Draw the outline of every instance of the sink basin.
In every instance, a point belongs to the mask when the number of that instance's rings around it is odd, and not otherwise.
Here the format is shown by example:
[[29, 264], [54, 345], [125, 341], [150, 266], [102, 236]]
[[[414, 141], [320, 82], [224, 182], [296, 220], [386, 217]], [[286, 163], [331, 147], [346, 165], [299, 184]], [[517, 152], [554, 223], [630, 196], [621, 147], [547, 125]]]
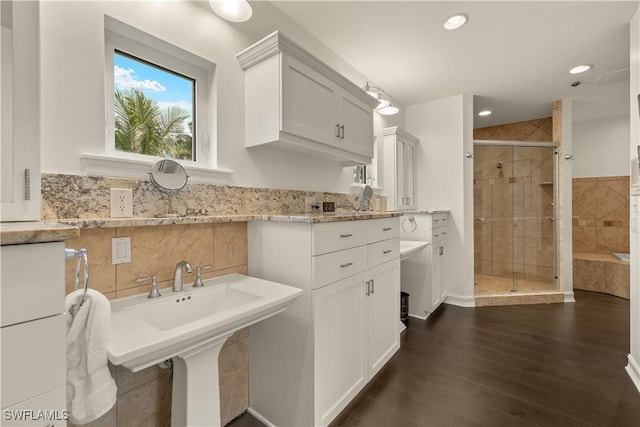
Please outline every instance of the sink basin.
[[170, 289], [164, 290], [162, 296], [155, 299], [148, 299], [145, 294], [111, 301], [111, 328], [108, 349], [108, 360], [115, 365], [121, 365], [135, 372], [171, 358], [174, 362], [172, 425], [220, 425], [218, 373], [218, 354], [226, 339], [236, 331], [272, 316], [282, 311], [304, 292], [298, 288], [239, 274], [233, 274], [204, 280], [204, 287], [197, 288], [184, 284], [184, 291], [175, 293]]

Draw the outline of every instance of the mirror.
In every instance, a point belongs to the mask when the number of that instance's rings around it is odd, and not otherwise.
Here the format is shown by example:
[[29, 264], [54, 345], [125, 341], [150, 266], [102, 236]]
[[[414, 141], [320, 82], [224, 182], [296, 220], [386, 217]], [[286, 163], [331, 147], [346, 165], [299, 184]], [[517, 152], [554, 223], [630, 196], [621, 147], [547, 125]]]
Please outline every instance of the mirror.
[[168, 159], [163, 159], [154, 163], [149, 174], [152, 182], [156, 188], [168, 194], [168, 203], [169, 201], [168, 213], [160, 216], [165, 217], [177, 217], [178, 215], [173, 209], [172, 202], [173, 194], [179, 191], [185, 187], [188, 180], [188, 176], [183, 166], [174, 160]]
[[182, 165], [175, 161], [170, 159], [163, 159], [153, 164], [150, 174], [151, 180], [158, 189], [168, 192], [178, 191], [186, 186], [188, 180], [188, 176]]

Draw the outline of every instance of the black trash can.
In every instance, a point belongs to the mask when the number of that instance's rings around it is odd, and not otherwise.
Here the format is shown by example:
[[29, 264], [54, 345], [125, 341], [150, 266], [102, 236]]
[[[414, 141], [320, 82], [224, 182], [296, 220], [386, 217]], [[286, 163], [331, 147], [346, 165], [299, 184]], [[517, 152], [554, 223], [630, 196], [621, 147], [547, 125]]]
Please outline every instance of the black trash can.
[[410, 294], [406, 292], [401, 292], [400, 295], [400, 319], [406, 326], [408, 323], [409, 302], [409, 298]]

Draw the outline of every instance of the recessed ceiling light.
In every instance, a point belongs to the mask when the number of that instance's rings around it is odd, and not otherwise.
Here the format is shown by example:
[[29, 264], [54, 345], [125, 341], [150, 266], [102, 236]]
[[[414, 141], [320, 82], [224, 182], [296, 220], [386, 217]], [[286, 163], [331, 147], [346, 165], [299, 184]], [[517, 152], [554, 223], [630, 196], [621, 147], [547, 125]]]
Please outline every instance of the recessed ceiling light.
[[593, 65], [579, 65], [570, 69], [569, 72], [571, 74], [577, 74], [585, 72], [593, 68]]
[[492, 114], [492, 111], [488, 110], [483, 110], [478, 113], [479, 116], [488, 116]]
[[444, 24], [444, 28], [448, 30], [453, 30], [457, 29], [461, 27], [467, 23], [469, 19], [468, 15], [464, 13], [457, 13], [450, 16], [445, 20]]
[[244, 22], [250, 19], [252, 15], [252, 8], [246, 0], [209, 0], [210, 6], [215, 13], [224, 19], [233, 22]]

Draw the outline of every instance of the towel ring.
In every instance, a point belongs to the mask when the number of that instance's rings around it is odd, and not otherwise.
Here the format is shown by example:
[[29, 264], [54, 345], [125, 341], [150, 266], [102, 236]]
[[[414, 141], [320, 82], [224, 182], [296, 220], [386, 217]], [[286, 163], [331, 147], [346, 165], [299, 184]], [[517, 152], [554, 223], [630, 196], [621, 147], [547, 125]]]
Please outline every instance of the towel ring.
[[89, 285], [89, 281], [88, 254], [87, 250], [83, 248], [78, 250], [73, 249], [65, 248], [65, 258], [76, 258], [75, 281], [74, 289], [77, 290], [79, 289], [80, 277], [80, 268], [82, 263], [83, 270], [84, 286], [84, 290], [82, 298], [80, 302], [80, 307], [85, 302]]
[[[406, 233], [411, 233], [415, 231], [417, 227], [417, 224], [413, 215], [408, 217], [403, 219], [402, 223], [401, 224], [403, 231], [408, 232]], [[411, 230], [407, 230], [405, 226], [405, 222], [407, 221], [411, 222], [413, 226], [412, 226]]]

